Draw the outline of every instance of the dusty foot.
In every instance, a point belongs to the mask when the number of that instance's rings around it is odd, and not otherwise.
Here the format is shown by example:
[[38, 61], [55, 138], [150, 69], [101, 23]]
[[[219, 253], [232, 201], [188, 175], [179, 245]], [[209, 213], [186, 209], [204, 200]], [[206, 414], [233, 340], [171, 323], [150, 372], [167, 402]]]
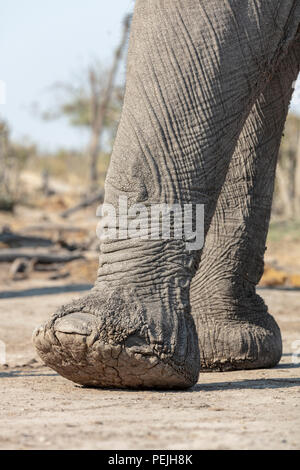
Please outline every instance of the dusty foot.
[[[163, 325], [161, 312], [154, 311], [154, 315], [137, 300], [133, 292], [128, 292], [121, 289], [102, 296], [97, 292], [93, 292], [87, 296], [59, 309], [50, 322], [34, 331], [33, 340], [39, 354], [45, 363], [64, 377], [76, 383], [87, 386], [122, 388], [189, 388], [197, 382], [199, 371], [199, 354], [195, 329], [191, 316], [177, 315], [172, 326], [174, 331], [170, 331], [170, 325]], [[162, 323], [157, 329], [157, 318]]]
[[268, 314], [264, 313], [259, 315], [253, 314], [252, 318], [248, 315], [244, 317], [240, 316], [236, 319], [234, 316], [224, 319], [216, 317], [206, 318], [205, 322], [198, 319], [196, 323], [199, 337], [201, 364], [201, 371], [223, 371], [249, 369], [267, 368], [276, 366], [281, 359], [282, 351], [282, 343], [280, 329], [272, 316]]

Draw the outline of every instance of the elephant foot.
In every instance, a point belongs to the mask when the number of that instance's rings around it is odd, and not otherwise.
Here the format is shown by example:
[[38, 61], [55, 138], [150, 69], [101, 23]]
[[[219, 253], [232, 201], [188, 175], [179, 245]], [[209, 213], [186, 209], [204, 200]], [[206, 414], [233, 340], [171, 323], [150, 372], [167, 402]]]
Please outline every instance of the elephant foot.
[[282, 343], [280, 330], [276, 322], [272, 316], [266, 313], [245, 317], [229, 316], [219, 317], [207, 320], [202, 317], [197, 319], [196, 323], [199, 339], [201, 371], [227, 371], [249, 369], [269, 368], [277, 365], [281, 358], [282, 352]]
[[158, 304], [154, 304], [152, 313], [148, 304], [146, 308], [134, 297], [134, 293], [120, 289], [104, 296], [93, 291], [87, 296], [61, 308], [47, 324], [35, 330], [33, 340], [38, 353], [47, 366], [58, 372], [62, 376], [80, 385], [104, 388], [130, 388], [185, 389], [197, 383], [200, 365], [197, 338], [192, 318], [188, 319], [180, 318], [186, 325], [173, 323], [173, 332], [170, 325], [161, 325], [163, 317]]

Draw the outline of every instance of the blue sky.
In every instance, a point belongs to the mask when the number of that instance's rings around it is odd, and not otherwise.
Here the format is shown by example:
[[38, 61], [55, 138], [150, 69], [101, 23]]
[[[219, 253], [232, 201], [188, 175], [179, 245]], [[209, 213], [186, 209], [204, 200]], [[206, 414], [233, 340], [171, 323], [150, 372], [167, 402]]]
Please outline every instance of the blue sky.
[[[132, 0], [4, 0], [1, 3], [0, 34], [0, 79], [6, 83], [6, 105], [0, 104], [0, 115], [8, 120], [14, 137], [18, 139], [27, 137], [36, 142], [44, 149], [54, 150], [60, 147], [83, 147], [87, 141], [87, 134], [69, 126], [63, 119], [49, 123], [42, 122], [32, 111], [32, 104], [36, 102], [44, 109], [53, 107], [55, 96], [48, 90], [55, 82], [69, 81], [92, 60], [99, 59], [104, 66], [110, 63], [114, 47], [118, 44], [121, 32], [121, 23], [125, 13], [131, 11], [134, 4]], [[300, 83], [293, 108], [300, 112]], [[125, 74], [124, 66], [120, 74]]]
[[[32, 111], [32, 104], [36, 102], [44, 109], [53, 107], [56, 97], [48, 89], [57, 81], [69, 81], [89, 63], [98, 58], [104, 66], [109, 64], [112, 59], [113, 51], [120, 39], [123, 16], [133, 9], [134, 0], [3, 0], [1, 4], [0, 35], [0, 79], [6, 83], [6, 105], [0, 105], [0, 115], [8, 120], [15, 139], [27, 136], [45, 148], [54, 149], [61, 146], [68, 147], [85, 146], [87, 135], [71, 127], [64, 120], [48, 123], [43, 122]], [[125, 66], [119, 73], [125, 73]]]

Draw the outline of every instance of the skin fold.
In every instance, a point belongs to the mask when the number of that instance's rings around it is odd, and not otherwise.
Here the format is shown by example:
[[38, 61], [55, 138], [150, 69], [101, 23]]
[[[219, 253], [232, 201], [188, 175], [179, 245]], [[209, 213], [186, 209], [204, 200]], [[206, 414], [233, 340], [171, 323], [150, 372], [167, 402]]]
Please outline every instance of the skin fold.
[[[249, 114], [270, 82], [278, 73], [279, 64], [290, 57], [300, 20], [300, 2], [292, 0], [246, 0], [242, 2], [237, 0], [136, 0], [128, 56], [126, 87], [124, 105], [105, 185], [105, 201], [118, 209], [119, 196], [127, 196], [129, 205], [141, 203], [147, 206], [162, 203], [182, 205], [186, 203], [205, 205], [205, 236], [209, 234], [210, 226], [222, 234], [217, 222], [212, 222], [218, 201], [221, 214], [225, 206], [220, 195], [240, 136]], [[197, 271], [200, 279], [194, 298], [201, 299], [201, 279], [209, 266], [202, 268], [201, 251], [188, 251], [184, 240], [149, 240], [127, 239], [105, 239], [101, 243], [98, 277], [94, 289], [86, 296], [60, 308], [48, 322], [34, 332], [33, 340], [39, 354], [46, 364], [68, 379], [83, 385], [103, 387], [158, 388], [188, 388], [197, 382], [200, 368], [200, 352], [194, 317], [199, 328], [207, 328], [202, 337], [198, 330], [201, 345], [208, 348], [205, 357], [225, 357], [213, 334], [214, 348], [211, 354], [206, 337], [211, 327], [205, 302], [209, 281], [204, 289], [204, 303], [192, 305], [194, 319], [191, 313], [190, 293], [191, 283]], [[230, 305], [238, 276], [231, 276], [233, 286], [223, 281], [234, 269], [230, 262], [224, 264], [224, 276], [217, 277], [216, 290], [223, 300], [224, 288], [230, 291]], [[232, 251], [241, 252], [240, 270], [244, 265], [244, 257], [250, 249], [245, 244], [248, 231], [246, 227]], [[238, 191], [242, 213], [247, 210], [242, 197], [249, 197], [247, 187], [244, 192]], [[242, 176], [245, 163], [233, 164], [234, 180], [238, 167]], [[243, 316], [236, 315], [237, 326], [245, 330]], [[254, 139], [246, 134], [240, 146], [245, 147]], [[217, 258], [221, 257], [223, 242], [215, 246]], [[225, 194], [232, 194], [234, 184], [226, 184]], [[228, 320], [226, 307], [224, 327], [233, 325]], [[230, 359], [235, 353], [235, 347], [230, 346]], [[250, 307], [246, 313], [246, 324], [251, 311]], [[216, 315], [221, 310], [216, 303]], [[245, 150], [236, 151], [245, 156]], [[208, 241], [207, 254], [211, 252]]]

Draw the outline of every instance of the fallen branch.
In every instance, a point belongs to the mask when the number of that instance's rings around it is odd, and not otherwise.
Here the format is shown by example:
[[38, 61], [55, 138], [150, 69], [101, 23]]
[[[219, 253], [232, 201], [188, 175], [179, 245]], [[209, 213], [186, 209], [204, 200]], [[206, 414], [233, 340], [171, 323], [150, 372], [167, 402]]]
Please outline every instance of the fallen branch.
[[24, 279], [28, 278], [31, 273], [34, 269], [34, 265], [36, 261], [35, 257], [31, 259], [18, 258], [11, 264], [9, 272], [9, 278], [13, 280], [17, 280]]
[[98, 192], [89, 196], [82, 201], [80, 203], [73, 207], [68, 209], [62, 213], [61, 212], [61, 217], [66, 218], [70, 216], [72, 214], [84, 208], [88, 207], [97, 202], [103, 202], [104, 198], [104, 191], [102, 190]]
[[33, 246], [48, 247], [53, 245], [53, 241], [48, 238], [32, 236], [25, 236], [17, 234], [12, 232], [5, 231], [0, 234], [0, 242], [5, 244], [11, 247], [35, 247]]
[[56, 252], [54, 253], [37, 250], [25, 250], [21, 248], [20, 249], [16, 248], [17, 249], [8, 249], [0, 250], [0, 262], [12, 262], [19, 258], [27, 259], [36, 259], [36, 263], [46, 264], [57, 263], [66, 263], [75, 260], [80, 259], [84, 259], [83, 255], [77, 253], [71, 254], [63, 252]]
[[26, 233], [35, 232], [47, 232], [52, 231], [77, 233], [80, 232], [88, 232], [88, 229], [84, 227], [79, 227], [67, 225], [51, 223], [46, 223], [42, 225], [38, 225], [28, 226], [23, 229], [22, 232]]

